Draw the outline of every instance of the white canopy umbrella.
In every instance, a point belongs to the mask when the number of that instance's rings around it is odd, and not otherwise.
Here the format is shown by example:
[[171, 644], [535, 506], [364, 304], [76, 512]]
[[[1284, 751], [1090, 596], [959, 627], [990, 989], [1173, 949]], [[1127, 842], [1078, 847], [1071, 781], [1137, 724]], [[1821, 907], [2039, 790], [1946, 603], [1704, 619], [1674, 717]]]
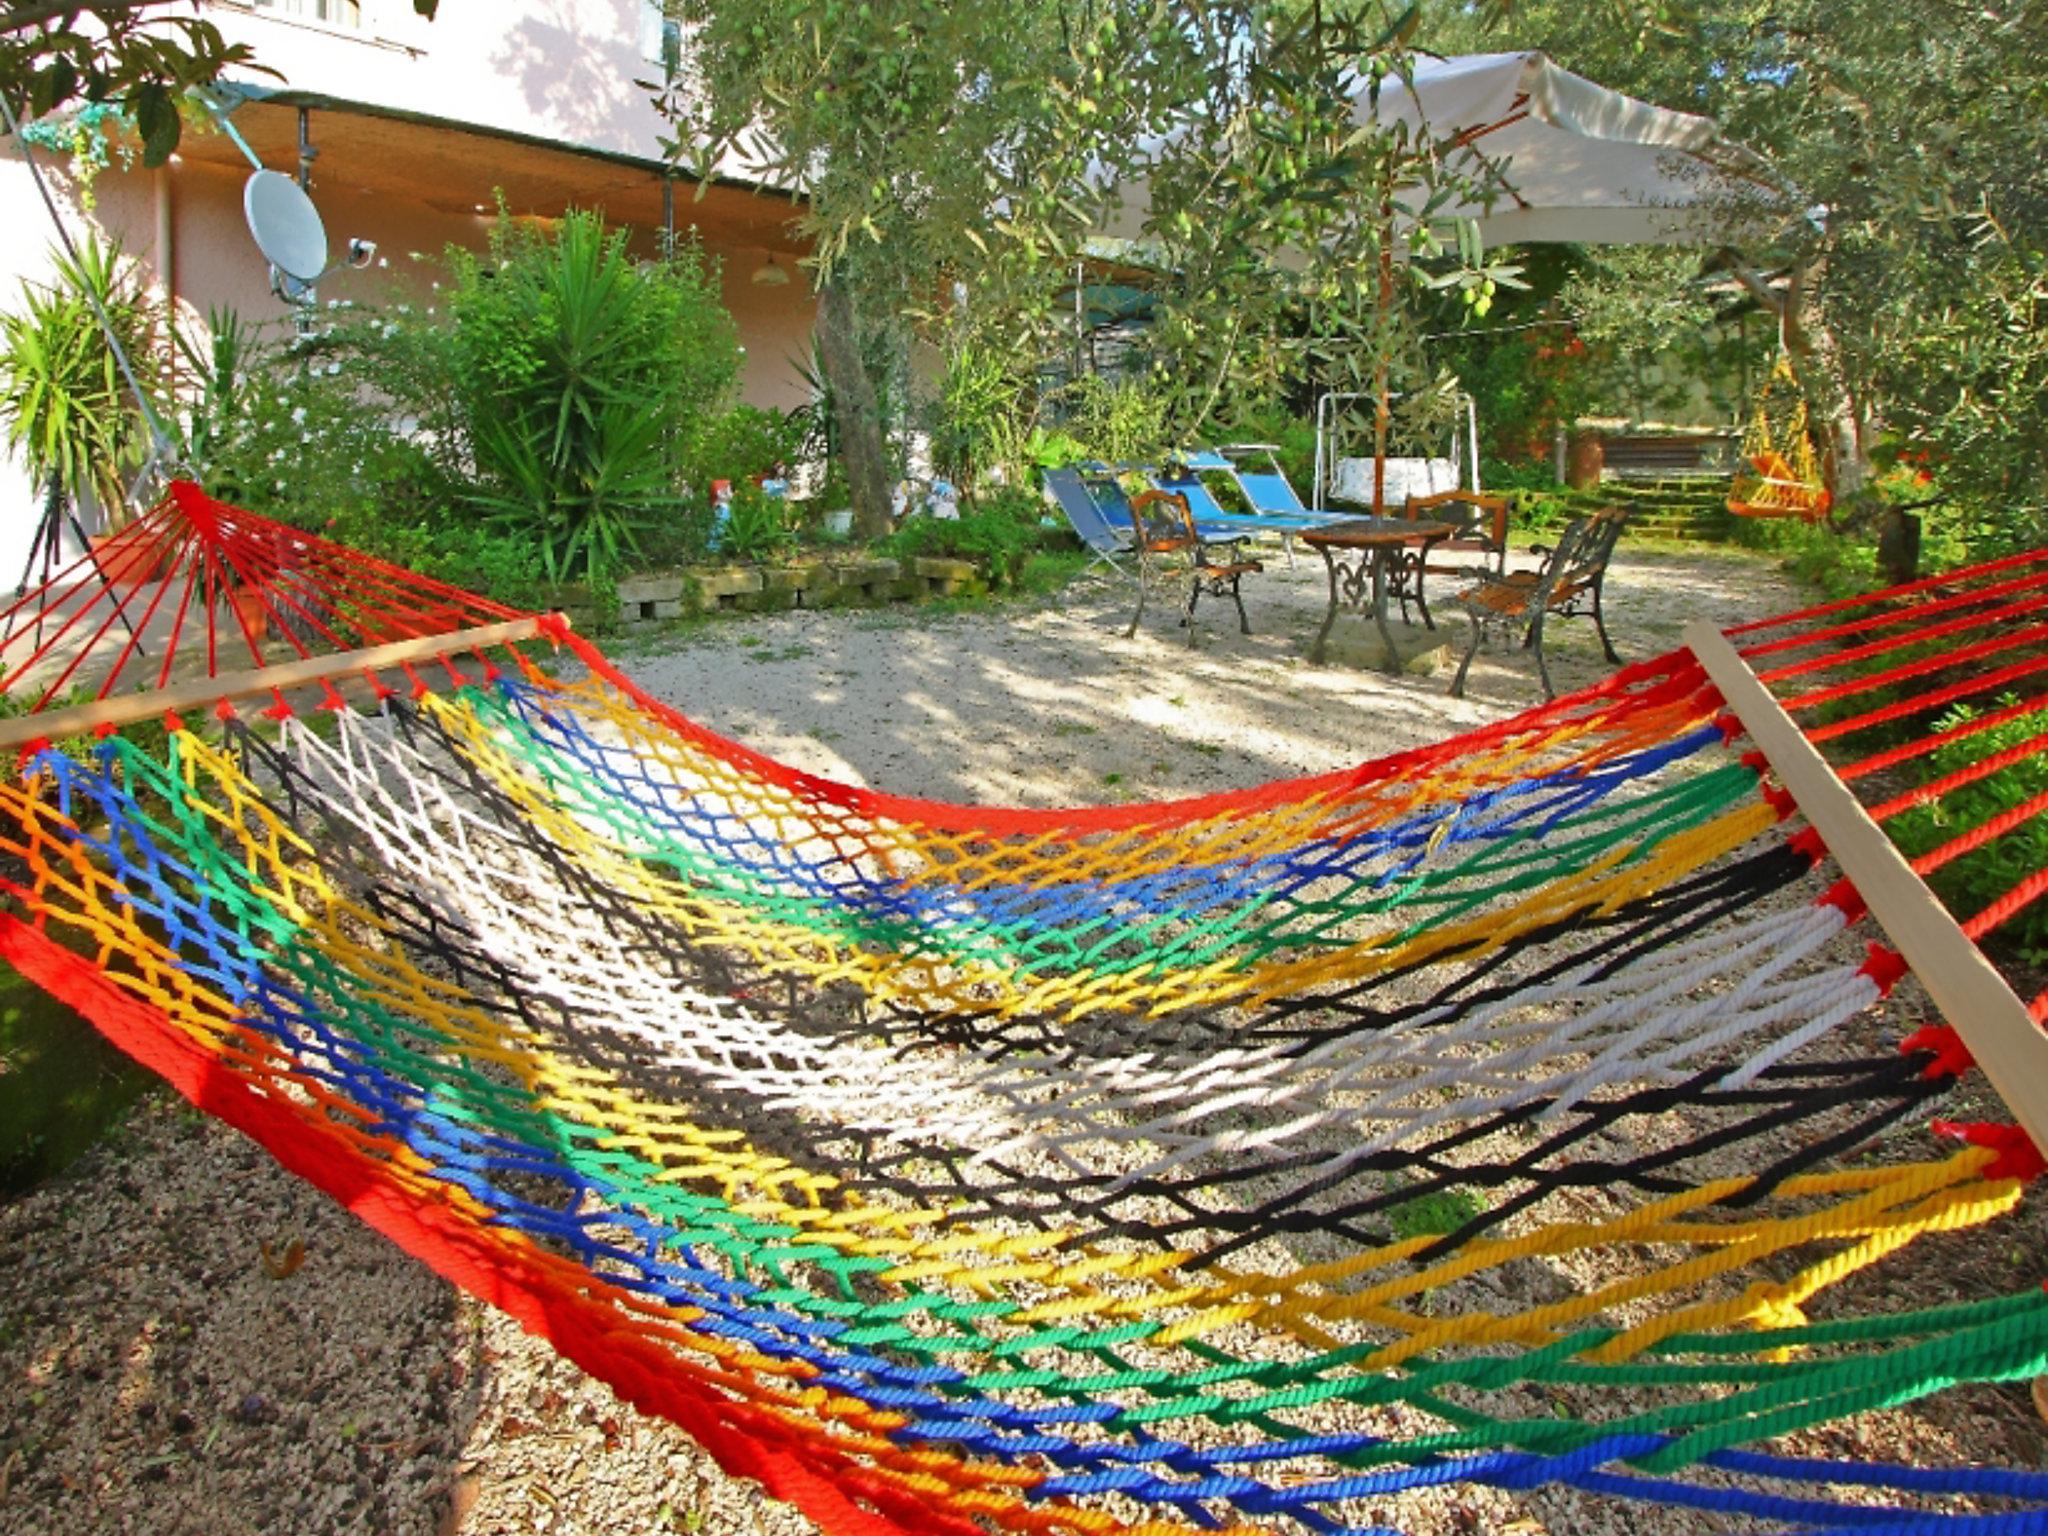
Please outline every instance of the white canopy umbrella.
[[[1538, 51], [1459, 56], [1417, 63], [1409, 80], [1389, 76], [1376, 98], [1362, 78], [1355, 86], [1354, 122], [1404, 128], [1434, 142], [1452, 181], [1465, 181], [1485, 190], [1432, 212], [1433, 220], [1474, 219], [1485, 242], [1708, 243], [1727, 240], [1792, 205], [1791, 190], [1760, 155], [1723, 137], [1714, 120], [1647, 104], [1566, 70]], [[1141, 240], [1150, 208], [1149, 186], [1142, 179], [1120, 185], [1100, 233], [1112, 240]]]
[[1464, 56], [1420, 63], [1409, 80], [1388, 79], [1376, 104], [1362, 89], [1352, 114], [1359, 123], [1403, 124], [1453, 148], [1445, 160], [1451, 172], [1493, 189], [1493, 199], [1462, 199], [1437, 216], [1475, 219], [1487, 244], [1543, 242], [1679, 244], [1724, 241], [1744, 226], [1754, 225], [1764, 204], [1785, 207], [1789, 189], [1761, 156], [1724, 138], [1713, 119], [1653, 106], [1565, 70], [1539, 51]]

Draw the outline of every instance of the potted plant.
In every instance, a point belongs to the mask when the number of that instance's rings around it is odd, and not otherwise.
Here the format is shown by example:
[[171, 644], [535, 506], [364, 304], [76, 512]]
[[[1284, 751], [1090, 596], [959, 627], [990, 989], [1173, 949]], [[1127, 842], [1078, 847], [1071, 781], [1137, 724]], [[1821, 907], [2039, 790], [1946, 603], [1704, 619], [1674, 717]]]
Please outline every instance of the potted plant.
[[826, 534], [835, 539], [844, 539], [850, 535], [853, 516], [849, 483], [843, 466], [835, 459], [831, 464], [821, 487], [814, 498], [817, 505], [822, 508], [820, 524]]
[[[22, 308], [0, 315], [0, 412], [6, 415], [6, 440], [44, 490], [46, 517], [58, 518], [82, 496], [91, 496], [101, 510], [107, 532], [114, 535], [129, 520], [122, 474], [138, 462], [146, 435], [142, 405], [134, 398], [95, 306], [104, 312], [146, 391], [156, 383], [147, 341], [148, 309], [116, 244], [89, 238], [80, 243], [78, 258], [56, 257], [57, 282], [24, 284]], [[117, 547], [111, 559], [124, 569], [139, 562], [134, 551]]]

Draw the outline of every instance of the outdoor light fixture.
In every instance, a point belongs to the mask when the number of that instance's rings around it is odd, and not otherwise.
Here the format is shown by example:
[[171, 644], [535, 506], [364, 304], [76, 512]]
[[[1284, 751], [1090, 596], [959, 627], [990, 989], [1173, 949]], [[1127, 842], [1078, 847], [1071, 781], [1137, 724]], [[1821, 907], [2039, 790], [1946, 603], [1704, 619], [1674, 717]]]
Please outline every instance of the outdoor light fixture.
[[754, 284], [770, 286], [787, 285], [790, 281], [789, 272], [780, 266], [773, 252], [769, 252], [765, 262], [753, 272], [751, 280]]

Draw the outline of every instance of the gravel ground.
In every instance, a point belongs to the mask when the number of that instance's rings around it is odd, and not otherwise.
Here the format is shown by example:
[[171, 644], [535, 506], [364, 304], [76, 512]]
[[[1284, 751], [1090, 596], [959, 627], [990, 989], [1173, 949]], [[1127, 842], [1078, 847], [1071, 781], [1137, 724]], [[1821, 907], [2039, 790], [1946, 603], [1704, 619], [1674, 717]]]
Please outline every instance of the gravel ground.
[[[620, 1405], [610, 1392], [371, 1234], [234, 1134], [159, 1096], [65, 1177], [0, 1209], [0, 1532], [362, 1533], [689, 1532], [718, 1536], [783, 1536], [808, 1522], [719, 1471], [678, 1432]], [[1126, 593], [1098, 577], [1044, 603], [963, 612], [801, 613], [710, 626], [615, 650], [640, 681], [706, 724], [813, 771], [929, 797], [1051, 805], [1197, 793], [1321, 770], [1448, 735], [1525, 707], [1540, 695], [1530, 662], [1482, 655], [1465, 701], [1444, 697], [1445, 675], [1398, 680], [1343, 664], [1313, 669], [1302, 659], [1323, 607], [1320, 562], [1289, 569], [1279, 556], [1247, 589], [1253, 637], [1206, 611], [1191, 652], [1166, 613], [1125, 641]], [[1612, 631], [1630, 658], [1667, 650], [1693, 616], [1729, 623], [1796, 606], [1801, 598], [1767, 563], [1731, 551], [1625, 551], [1613, 583]], [[2048, 1446], [2016, 1390], [1957, 1394], [1928, 1415], [1892, 1414], [1800, 1437], [1807, 1454], [2042, 1464]], [[1420, 1532], [1682, 1532], [1713, 1528], [1694, 1515], [1673, 1524], [1553, 1491], [1515, 1498], [1453, 1490], [1367, 1511]], [[1883, 1282], [1943, 1289], [1960, 1268], [1970, 1295], [2040, 1277], [2039, 1202], [2021, 1231], [1934, 1240], [1913, 1273]], [[1562, 689], [1606, 671], [1588, 624], [1556, 629], [1553, 668]]]

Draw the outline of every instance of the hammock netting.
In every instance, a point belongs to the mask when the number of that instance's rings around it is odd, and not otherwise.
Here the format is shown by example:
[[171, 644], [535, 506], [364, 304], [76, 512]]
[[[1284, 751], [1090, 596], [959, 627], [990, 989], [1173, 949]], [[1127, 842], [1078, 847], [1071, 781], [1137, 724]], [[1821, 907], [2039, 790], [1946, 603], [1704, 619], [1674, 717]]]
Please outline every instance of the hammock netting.
[[[1905, 963], [1688, 650], [1625, 668], [1594, 688], [1435, 746], [1241, 793], [1093, 810], [989, 810], [894, 796], [797, 772], [692, 724], [554, 619], [539, 638], [350, 672], [196, 728], [179, 717], [28, 745], [0, 816], [8, 897], [0, 953], [189, 1095], [411, 1251], [834, 1532], [1378, 1531], [1402, 1491], [1468, 1482], [1679, 1506], [1773, 1530], [2048, 1531], [2048, 1471], [1841, 1461], [1805, 1430], [1966, 1384], [2021, 1383], [2048, 1372], [2048, 1301], [2033, 1255], [2015, 1292], [1894, 1306], [1886, 1279], [1907, 1244], [2015, 1218], [2041, 1156], [2016, 1126], [1937, 1119], [1972, 1058], [1956, 1029], [1926, 1020]], [[2048, 727], [2048, 551], [1731, 631], [1747, 660], [1886, 822], [2028, 764]], [[167, 684], [224, 629], [258, 667], [355, 648], [511, 614], [180, 489], [130, 540], [151, 552], [149, 579], [109, 593], [85, 567], [0, 618], [10, 694], [51, 705]], [[1922, 872], [1984, 854], [2043, 807], [2035, 800], [1918, 854]], [[1956, 914], [1973, 939], [2022, 915], [2048, 877], [2028, 870], [1991, 909]], [[264, 597], [270, 623], [247, 625], [208, 583], [223, 568]]]
[[1734, 478], [1726, 504], [1736, 515], [1763, 518], [1797, 517], [1813, 523], [1825, 519], [1833, 503], [1814, 451], [1807, 404], [1788, 359], [1781, 355], [1767, 381], [1741, 446], [1742, 464]]

